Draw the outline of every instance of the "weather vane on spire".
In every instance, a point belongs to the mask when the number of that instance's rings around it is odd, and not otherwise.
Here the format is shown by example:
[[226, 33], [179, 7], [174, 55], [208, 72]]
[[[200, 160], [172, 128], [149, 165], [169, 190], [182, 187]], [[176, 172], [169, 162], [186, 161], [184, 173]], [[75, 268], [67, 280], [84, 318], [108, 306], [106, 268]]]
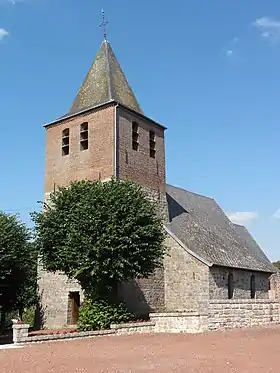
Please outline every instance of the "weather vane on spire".
[[99, 26], [99, 27], [103, 27], [104, 37], [105, 42], [107, 39], [107, 32], [106, 27], [108, 23], [109, 22], [105, 20], [105, 13], [103, 9], [102, 10], [101, 12], [102, 16], [102, 22]]

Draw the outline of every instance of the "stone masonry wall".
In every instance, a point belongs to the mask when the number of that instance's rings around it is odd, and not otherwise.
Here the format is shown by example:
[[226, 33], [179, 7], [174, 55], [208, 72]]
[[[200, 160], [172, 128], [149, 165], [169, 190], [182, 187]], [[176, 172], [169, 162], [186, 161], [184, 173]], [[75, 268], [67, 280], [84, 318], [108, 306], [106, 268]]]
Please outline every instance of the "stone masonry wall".
[[169, 235], [166, 240], [167, 252], [164, 261], [165, 300], [165, 307], [166, 311], [184, 311], [189, 310], [202, 312], [207, 312], [209, 297], [209, 268], [192, 256], [183, 248]]
[[129, 311], [137, 315], [142, 317], [147, 316], [151, 312], [160, 312], [164, 310], [164, 300], [165, 302], [164, 293], [164, 273], [163, 268], [156, 270], [154, 275], [147, 279], [139, 279], [121, 284], [119, 287], [119, 295], [121, 299], [125, 302], [127, 307]]
[[162, 312], [193, 311], [200, 312], [204, 314], [208, 312], [209, 290], [209, 271], [208, 267], [186, 252], [171, 236], [167, 236], [165, 243], [167, 249], [167, 253], [164, 258], [163, 268], [156, 271], [156, 274], [148, 279], [142, 279], [122, 284], [119, 289], [119, 293], [128, 306], [129, 310], [139, 315], [146, 315], [151, 312]]
[[78, 291], [80, 294], [81, 303], [83, 300], [83, 293], [81, 288], [79, 284], [74, 281], [69, 280], [65, 275], [57, 273], [51, 273], [44, 271], [39, 265], [39, 282], [38, 280], [40, 300], [43, 314], [43, 327], [48, 328], [54, 328], [66, 326], [68, 324], [69, 316], [69, 305], [68, 300], [69, 292], [74, 292]]
[[210, 299], [228, 299], [228, 276], [229, 272], [233, 274], [233, 299], [251, 299], [250, 281], [251, 275], [255, 275], [256, 299], [268, 299], [269, 295], [269, 280], [270, 274], [266, 273], [248, 271], [229, 268], [219, 267], [211, 267], [209, 273], [209, 283]]
[[153, 333], [154, 331], [155, 323], [150, 321], [146, 321], [148, 322], [131, 323], [113, 324], [110, 325], [110, 328], [116, 332], [116, 335], [129, 335], [134, 334]]
[[208, 330], [208, 320], [207, 315], [202, 314], [193, 312], [176, 312], [172, 313], [164, 313], [150, 314], [150, 320], [155, 324], [154, 329], [155, 332], [164, 333], [200, 333]]
[[224, 300], [210, 301], [209, 308], [209, 317], [208, 321], [210, 330], [226, 329], [267, 325], [279, 323], [279, 315], [280, 307], [279, 303], [271, 300], [264, 300]]
[[271, 275], [270, 280], [270, 292], [272, 293], [271, 295], [273, 299], [279, 302], [280, 300], [280, 271], [279, 271], [274, 274]]

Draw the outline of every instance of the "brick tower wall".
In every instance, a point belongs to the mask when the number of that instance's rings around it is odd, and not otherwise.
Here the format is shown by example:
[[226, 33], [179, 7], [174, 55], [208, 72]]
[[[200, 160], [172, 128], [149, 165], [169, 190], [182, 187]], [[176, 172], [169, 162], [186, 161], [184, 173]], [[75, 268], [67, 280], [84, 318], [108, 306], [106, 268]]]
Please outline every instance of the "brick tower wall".
[[[165, 192], [165, 166], [164, 129], [153, 122], [112, 103], [85, 114], [81, 114], [46, 127], [46, 160], [45, 183], [45, 201], [55, 187], [66, 186], [73, 180], [109, 180], [114, 174], [115, 170], [118, 177], [124, 180], [128, 179], [138, 183], [144, 187], [149, 194], [158, 204], [160, 213], [163, 217], [167, 217], [167, 206]], [[42, 297], [42, 306], [46, 313], [45, 322], [49, 327], [56, 326], [63, 322], [63, 326], [67, 321], [67, 301], [69, 292], [75, 289], [80, 291], [79, 285], [74, 282], [69, 282], [65, 276], [46, 273], [40, 268], [41, 279], [39, 283], [40, 293]], [[164, 293], [164, 269], [159, 269], [150, 279], [141, 279], [120, 286], [120, 295], [127, 303], [131, 310], [139, 314], [146, 314], [150, 311], [164, 311], [165, 298]], [[89, 137], [89, 150], [80, 151], [80, 125], [88, 121]], [[67, 128], [70, 130], [70, 148], [69, 155], [62, 156], [62, 131]], [[134, 121], [138, 123], [139, 129], [139, 151], [132, 150], [132, 125]], [[150, 157], [149, 148], [149, 130], [155, 131], [156, 153], [155, 159]]]
[[[114, 175], [114, 129], [115, 107], [111, 104], [86, 114], [82, 114], [69, 119], [66, 119], [53, 125], [47, 126], [46, 131], [46, 153], [45, 176], [45, 188], [44, 201], [48, 202], [49, 194], [54, 191], [54, 187], [68, 186], [72, 180], [96, 180], [100, 179], [104, 180], [109, 179]], [[66, 325], [68, 321], [68, 298], [69, 292], [75, 291], [79, 291], [82, 301], [82, 291], [78, 283], [74, 281], [69, 281], [65, 275], [45, 272], [40, 265], [38, 269], [39, 275], [39, 294], [41, 298], [41, 304], [44, 315], [43, 322], [46, 327], [60, 327]], [[89, 150], [80, 151], [80, 127], [83, 122], [88, 122], [89, 136]], [[70, 130], [70, 148], [69, 155], [62, 156], [62, 131], [67, 128]]]
[[[104, 180], [110, 178], [114, 175], [114, 120], [115, 110], [114, 105], [110, 105], [98, 109], [87, 114], [82, 114], [47, 127], [46, 130], [46, 150], [45, 173], [45, 193], [49, 193], [53, 191], [54, 185], [59, 186], [67, 186], [72, 180], [96, 180], [100, 179]], [[89, 136], [89, 150], [80, 151], [80, 127], [83, 122], [88, 122]], [[62, 131], [67, 128], [70, 130], [70, 150], [69, 155], [62, 156]]]
[[[164, 128], [145, 118], [145, 119], [119, 106], [116, 113], [117, 123], [117, 174], [120, 179], [127, 180], [131, 180], [142, 185], [151, 198], [156, 201], [159, 208], [159, 212], [162, 217], [166, 219], [167, 215], [167, 205], [165, 191], [165, 157], [164, 134]], [[144, 315], [150, 312], [163, 311], [165, 306], [164, 283], [164, 268], [156, 270], [155, 274], [148, 279], [141, 279], [124, 284], [120, 288], [120, 294], [126, 302], [130, 310], [140, 315]], [[139, 147], [137, 151], [132, 149], [132, 130], [133, 122], [138, 123], [139, 143]], [[150, 157], [149, 142], [149, 130], [155, 131], [156, 151], [155, 158]]]

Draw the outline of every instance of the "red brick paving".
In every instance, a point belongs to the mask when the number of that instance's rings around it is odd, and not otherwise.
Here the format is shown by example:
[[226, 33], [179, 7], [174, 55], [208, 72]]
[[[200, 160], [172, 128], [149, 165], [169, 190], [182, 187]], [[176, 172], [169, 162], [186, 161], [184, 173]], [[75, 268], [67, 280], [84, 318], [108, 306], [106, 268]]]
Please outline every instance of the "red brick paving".
[[214, 332], [203, 335], [143, 335], [100, 337], [89, 339], [47, 343], [26, 346], [20, 349], [0, 350], [0, 373], [130, 373], [150, 372], [157, 373], [236, 373], [280, 373], [280, 327], [271, 328], [239, 330], [224, 332]]

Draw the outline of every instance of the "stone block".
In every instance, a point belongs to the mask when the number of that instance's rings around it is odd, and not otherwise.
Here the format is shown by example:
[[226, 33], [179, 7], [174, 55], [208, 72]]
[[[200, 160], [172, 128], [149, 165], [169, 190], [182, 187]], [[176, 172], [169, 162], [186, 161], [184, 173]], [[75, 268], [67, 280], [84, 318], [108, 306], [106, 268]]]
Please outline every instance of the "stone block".
[[20, 343], [28, 338], [28, 333], [30, 325], [28, 324], [20, 324], [14, 323], [12, 329], [13, 327], [13, 342], [16, 343]]

